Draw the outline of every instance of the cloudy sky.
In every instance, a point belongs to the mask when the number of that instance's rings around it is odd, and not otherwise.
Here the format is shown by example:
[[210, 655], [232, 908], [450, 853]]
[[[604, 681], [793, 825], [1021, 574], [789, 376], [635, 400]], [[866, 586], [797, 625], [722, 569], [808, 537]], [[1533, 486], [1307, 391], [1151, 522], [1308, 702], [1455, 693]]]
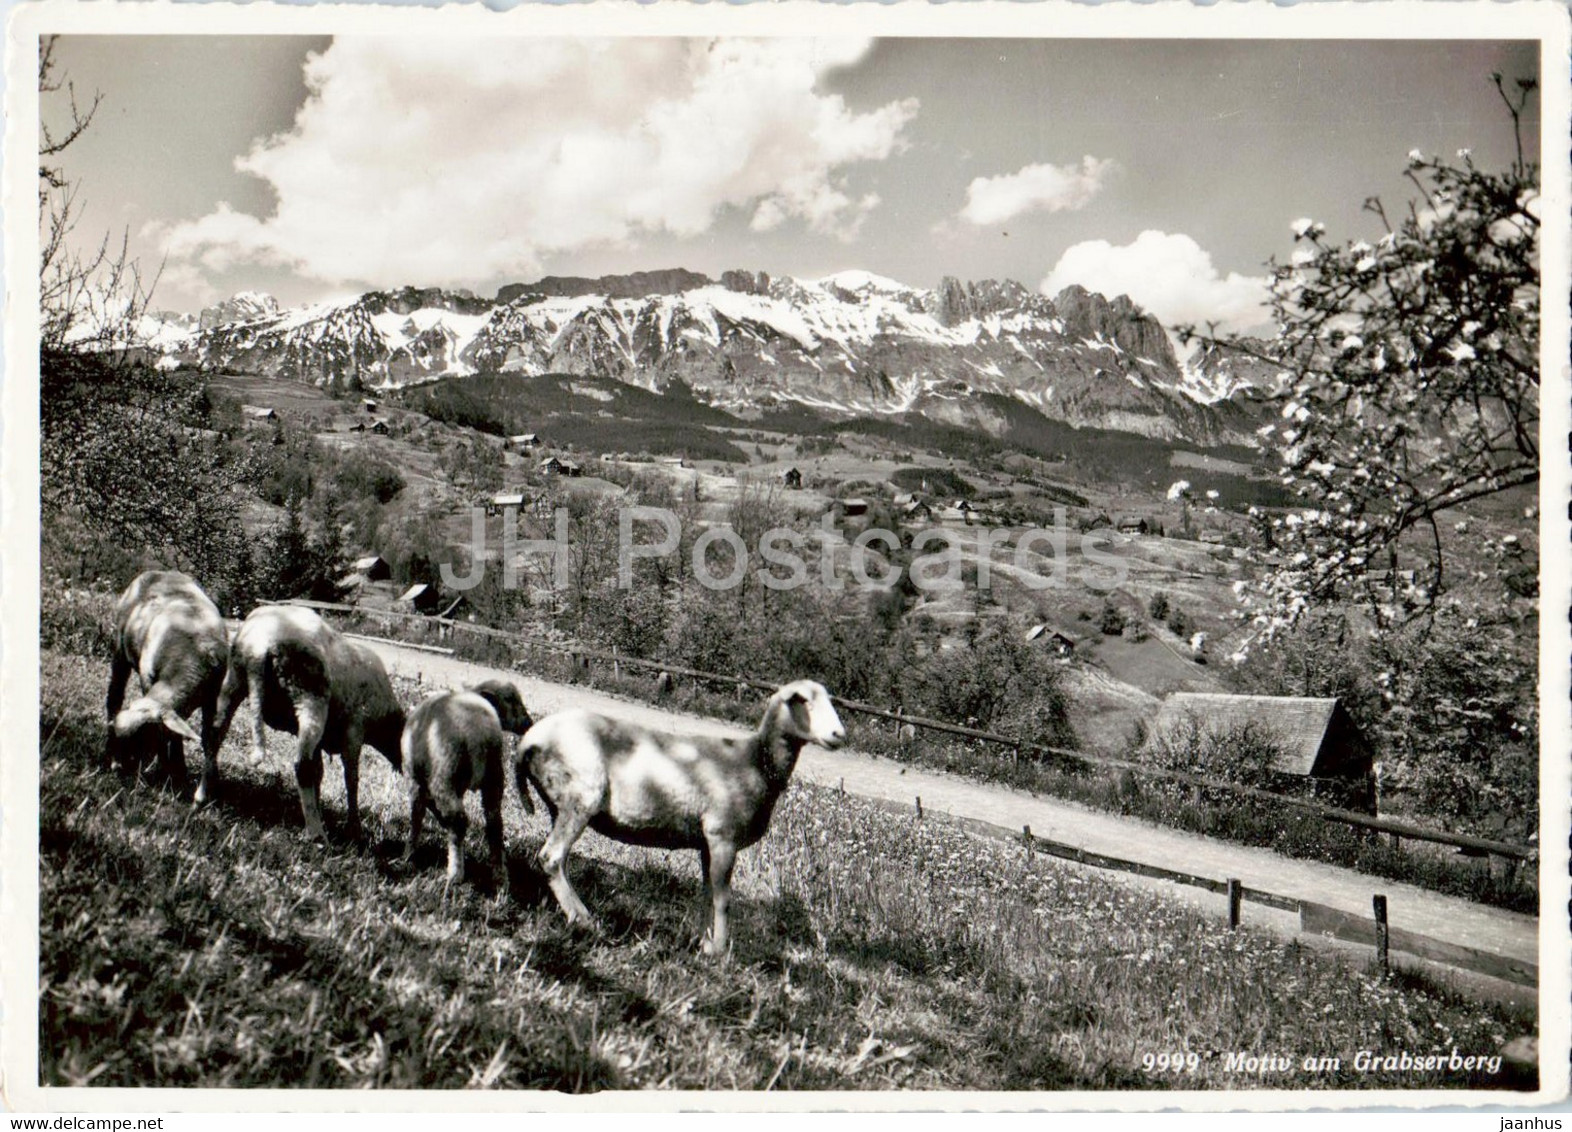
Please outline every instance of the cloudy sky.
[[925, 287], [944, 277], [1011, 278], [1052, 293], [1072, 282], [1134, 298], [1167, 322], [1216, 319], [1240, 328], [1259, 323], [1262, 263], [1291, 248], [1290, 221], [1307, 215], [1352, 238], [1373, 231], [1360, 205], [1372, 193], [1399, 204], [1412, 195], [1401, 174], [1410, 149], [1447, 155], [1469, 146], [1480, 163], [1501, 165], [1511, 156], [1512, 134], [1488, 75], [1536, 76], [1537, 45], [1443, 42], [1092, 41], [899, 39], [877, 41], [626, 39], [516, 40], [129, 36], [62, 38], [56, 57], [78, 90], [103, 93], [100, 116], [66, 161], [88, 206], [79, 236], [126, 230], [143, 262], [166, 262], [154, 306], [191, 310], [241, 289], [267, 290], [288, 304], [407, 284], [467, 287], [482, 294], [548, 273], [593, 275], [679, 266], [716, 275], [733, 266], [810, 278], [854, 266]]

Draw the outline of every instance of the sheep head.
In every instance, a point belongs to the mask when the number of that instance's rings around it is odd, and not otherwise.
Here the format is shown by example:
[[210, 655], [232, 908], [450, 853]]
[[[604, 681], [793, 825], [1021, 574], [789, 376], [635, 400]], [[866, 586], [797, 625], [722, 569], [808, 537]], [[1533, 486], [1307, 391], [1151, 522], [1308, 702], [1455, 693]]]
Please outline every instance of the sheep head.
[[817, 744], [827, 749], [834, 749], [843, 745], [846, 737], [845, 729], [833, 705], [830, 695], [823, 685], [811, 680], [800, 680], [786, 685], [778, 690], [771, 699], [772, 714], [776, 714], [782, 734], [801, 742]]
[[488, 701], [496, 712], [503, 730], [518, 735], [523, 735], [532, 726], [534, 721], [526, 709], [518, 689], [509, 681], [498, 679], [489, 679], [473, 685], [470, 690]]
[[127, 706], [116, 715], [113, 724], [115, 735], [120, 738], [127, 738], [152, 725], [160, 725], [178, 737], [200, 742], [201, 736], [167, 704], [145, 695]]

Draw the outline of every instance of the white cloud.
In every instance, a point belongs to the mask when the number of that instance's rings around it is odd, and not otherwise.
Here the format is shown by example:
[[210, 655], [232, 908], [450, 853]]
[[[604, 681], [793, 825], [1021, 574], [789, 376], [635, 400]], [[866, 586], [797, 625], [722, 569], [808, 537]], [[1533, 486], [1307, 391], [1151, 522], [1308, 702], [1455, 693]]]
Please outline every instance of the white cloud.
[[1014, 173], [974, 179], [967, 188], [967, 200], [959, 214], [961, 219], [973, 225], [997, 224], [1029, 211], [1060, 211], [1081, 209], [1100, 191], [1107, 175], [1117, 167], [1113, 161], [1086, 155], [1079, 165], [1032, 164]]
[[1255, 329], [1268, 320], [1266, 278], [1232, 272], [1221, 276], [1208, 253], [1186, 234], [1146, 230], [1131, 243], [1117, 247], [1104, 240], [1087, 241], [1068, 247], [1040, 287], [1043, 294], [1054, 295], [1073, 283], [1111, 297], [1126, 294], [1165, 325], [1216, 322], [1225, 330]]
[[903, 147], [903, 129], [918, 111], [913, 98], [859, 113], [817, 87], [826, 70], [855, 62], [868, 50], [865, 41], [616, 39], [505, 41], [479, 51], [463, 40], [341, 39], [306, 63], [309, 95], [290, 131], [258, 142], [236, 167], [268, 181], [278, 197], [272, 216], [251, 216], [220, 204], [211, 214], [163, 230], [169, 255], [219, 272], [239, 262], [267, 262], [332, 282], [442, 284], [536, 271], [552, 253], [659, 232], [688, 237], [707, 231], [725, 208], [744, 209], [758, 230], [797, 220], [816, 232], [849, 238], [879, 198], [851, 192], [844, 179], [847, 166], [885, 159]]

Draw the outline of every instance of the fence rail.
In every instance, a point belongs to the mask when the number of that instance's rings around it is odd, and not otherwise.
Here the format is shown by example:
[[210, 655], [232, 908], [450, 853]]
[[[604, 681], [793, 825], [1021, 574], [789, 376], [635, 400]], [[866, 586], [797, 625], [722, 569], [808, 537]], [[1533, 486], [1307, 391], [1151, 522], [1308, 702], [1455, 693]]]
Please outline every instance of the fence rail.
[[[834, 696], [835, 704], [843, 710], [921, 729], [995, 744], [1019, 752], [1029, 752], [1202, 788], [1217, 790], [1306, 812], [1327, 821], [1499, 857], [1513, 862], [1534, 861], [1538, 855], [1532, 848], [1469, 835], [1429, 829], [1405, 821], [1375, 817], [1261, 789], [1116, 758], [1019, 740], [1011, 737], [951, 723], [900, 713]], [[571, 657], [578, 662], [598, 661], [698, 680], [773, 692], [778, 684], [741, 675], [719, 674], [656, 660], [632, 657], [601, 649], [529, 637], [519, 633], [456, 620], [393, 610], [372, 610], [345, 604], [294, 599], [286, 603], [323, 611], [418, 622], [476, 635], [515, 642], [535, 649]]]

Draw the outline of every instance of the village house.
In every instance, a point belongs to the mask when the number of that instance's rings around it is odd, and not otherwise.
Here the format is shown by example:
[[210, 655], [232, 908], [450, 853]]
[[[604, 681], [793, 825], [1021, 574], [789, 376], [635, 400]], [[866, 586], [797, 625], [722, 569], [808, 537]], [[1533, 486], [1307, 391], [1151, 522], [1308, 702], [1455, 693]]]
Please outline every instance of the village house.
[[386, 420], [379, 418], [371, 426], [371, 431], [376, 434], [386, 436], [390, 434], [390, 426]]
[[379, 581], [391, 578], [391, 569], [388, 563], [379, 555], [373, 554], [355, 560], [352, 564], [352, 574], [370, 581]]
[[407, 608], [415, 612], [430, 614], [436, 611], [439, 605], [439, 594], [435, 587], [425, 583], [415, 583], [397, 598], [398, 606]]
[[1154, 527], [1145, 517], [1132, 514], [1125, 514], [1119, 516], [1115, 523], [1116, 529], [1122, 533], [1145, 535], [1153, 532]]
[[904, 520], [911, 522], [922, 521], [932, 521], [934, 514], [932, 506], [927, 502], [919, 498], [911, 498], [899, 509]]
[[1042, 645], [1054, 649], [1062, 658], [1073, 655], [1079, 639], [1067, 632], [1046, 624], [1037, 624], [1026, 631], [1025, 638], [1028, 642], [1038, 642]]
[[1227, 733], [1250, 723], [1259, 728], [1278, 745], [1280, 752], [1272, 768], [1285, 782], [1333, 805], [1376, 813], [1374, 752], [1369, 742], [1338, 698], [1234, 695], [1213, 693], [1173, 693], [1165, 700], [1149, 728], [1150, 742], [1157, 742], [1196, 721], [1206, 732]]
[[836, 508], [844, 517], [851, 518], [864, 516], [868, 513], [869, 503], [866, 499], [859, 497], [851, 497], [837, 501]]
[[573, 462], [554, 455], [547, 458], [540, 463], [540, 472], [545, 475], [559, 475], [574, 477], [583, 474], [580, 466]]
[[486, 502], [486, 512], [488, 516], [496, 516], [510, 510], [518, 511], [524, 508], [529, 500], [524, 493], [516, 492], [503, 492], [490, 496]]
[[270, 407], [247, 405], [241, 405], [241, 413], [248, 423], [266, 423], [277, 422], [280, 418], [276, 410]]
[[368, 399], [363, 401], [363, 404], [365, 412], [373, 414], [377, 412], [378, 406], [378, 401]]
[[526, 433], [507, 437], [507, 444], [511, 447], [520, 451], [534, 448], [540, 445], [539, 435], [535, 433]]

